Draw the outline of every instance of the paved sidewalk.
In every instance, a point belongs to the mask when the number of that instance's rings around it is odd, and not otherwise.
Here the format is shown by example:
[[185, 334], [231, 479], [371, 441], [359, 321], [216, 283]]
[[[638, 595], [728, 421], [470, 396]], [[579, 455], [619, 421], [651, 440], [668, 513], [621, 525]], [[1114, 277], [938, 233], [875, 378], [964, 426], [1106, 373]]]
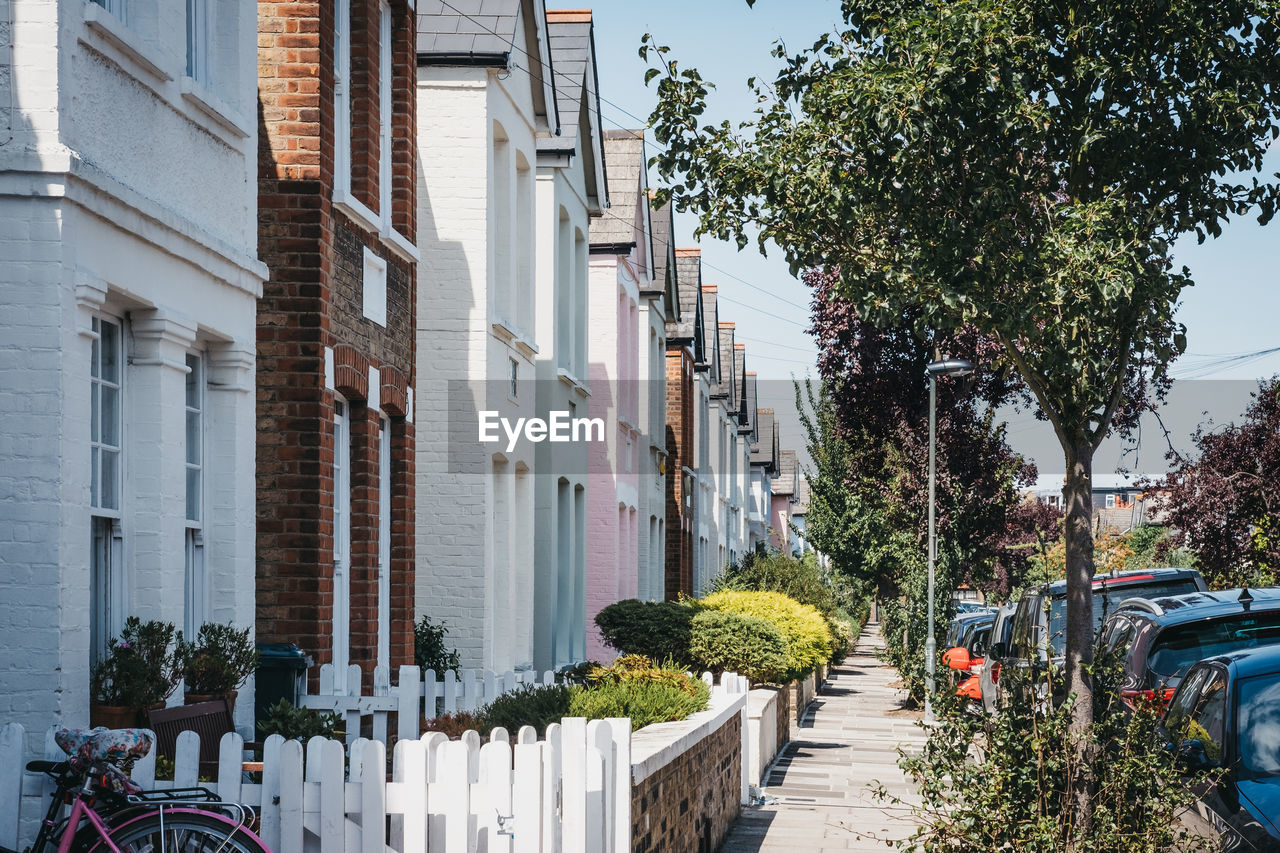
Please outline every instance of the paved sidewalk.
[[906, 692], [889, 686], [899, 675], [875, 656], [884, 645], [876, 623], [865, 628], [852, 654], [829, 675], [829, 679], [765, 781], [765, 794], [778, 799], [775, 805], [745, 807], [721, 849], [722, 853], [766, 853], [785, 850], [789, 853], [818, 853], [822, 851], [886, 851], [885, 839], [905, 838], [912, 830], [911, 815], [905, 807], [890, 808], [878, 803], [868, 786], [876, 780], [898, 796], [915, 801], [914, 791], [896, 765], [898, 746], [918, 747], [924, 740], [913, 713], [900, 709]]

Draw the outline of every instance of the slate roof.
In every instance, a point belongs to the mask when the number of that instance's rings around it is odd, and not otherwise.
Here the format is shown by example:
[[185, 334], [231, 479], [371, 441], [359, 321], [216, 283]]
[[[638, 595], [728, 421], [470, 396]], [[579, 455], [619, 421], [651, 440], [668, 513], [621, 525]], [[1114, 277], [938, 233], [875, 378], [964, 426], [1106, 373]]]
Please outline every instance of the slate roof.
[[776, 473], [777, 469], [777, 449], [778, 445], [777, 428], [775, 420], [775, 413], [773, 409], [756, 409], [756, 429], [754, 437], [750, 444], [750, 464], [765, 466], [766, 470]]
[[749, 430], [749, 419], [746, 412], [754, 409], [754, 403], [748, 408], [747, 401], [747, 377], [745, 373], [745, 345], [735, 343], [733, 351], [734, 377], [735, 392], [734, 397], [734, 407], [738, 417], [738, 428], [740, 435], [745, 429]]
[[[550, 50], [554, 65], [556, 96], [561, 136], [538, 140], [538, 150], [559, 150], [576, 149], [584, 94], [593, 101], [596, 96], [595, 80], [585, 80], [593, 49], [591, 14], [572, 14], [567, 11], [549, 11], [547, 15]], [[594, 108], [595, 104], [589, 104], [588, 109]]]
[[798, 463], [796, 451], [790, 450], [783, 450], [779, 455], [778, 475], [773, 478], [772, 494], [783, 496], [793, 496], [797, 493], [798, 471]]
[[675, 249], [674, 254], [675, 262], [674, 269], [679, 298], [680, 316], [678, 321], [667, 324], [666, 332], [668, 340], [681, 340], [692, 341], [701, 336], [701, 331], [698, 327], [701, 320], [701, 310], [706, 309], [701, 296], [701, 266], [700, 249]]
[[738, 405], [738, 388], [736, 366], [734, 355], [734, 323], [722, 322], [717, 324], [717, 338], [719, 349], [719, 358], [720, 374], [717, 382], [712, 391], [712, 396], [725, 398], [729, 412], [736, 412]]
[[718, 299], [716, 286], [703, 285], [701, 289], [702, 297], [702, 319], [703, 357], [700, 363], [712, 370], [711, 383], [714, 387], [719, 383], [722, 366], [719, 355], [718, 338]]
[[448, 0], [448, 6], [441, 0], [419, 0], [417, 8], [417, 53], [422, 54], [439, 53], [462, 54], [491, 54], [511, 52], [520, 16], [522, 0]]
[[643, 131], [605, 130], [604, 135], [604, 147], [606, 154], [606, 171], [611, 209], [591, 221], [590, 242], [594, 245], [621, 245], [634, 243], [644, 234], [643, 223], [644, 209], [640, 206], [641, 198], [648, 196], [644, 181], [645, 153]]
[[670, 204], [659, 207], [653, 200], [652, 192], [650, 192], [650, 203], [651, 240], [653, 247], [653, 272], [655, 282], [661, 283], [665, 281], [668, 271], [674, 263], [674, 245], [672, 241], [673, 223], [673, 211]]
[[744, 415], [742, 432], [749, 436], [750, 443], [754, 446], [758, 438], [757, 432], [758, 428], [758, 413], [757, 404], [758, 398], [757, 373], [745, 371], [745, 347], [743, 351], [744, 356], [743, 369], [744, 396], [742, 409]]

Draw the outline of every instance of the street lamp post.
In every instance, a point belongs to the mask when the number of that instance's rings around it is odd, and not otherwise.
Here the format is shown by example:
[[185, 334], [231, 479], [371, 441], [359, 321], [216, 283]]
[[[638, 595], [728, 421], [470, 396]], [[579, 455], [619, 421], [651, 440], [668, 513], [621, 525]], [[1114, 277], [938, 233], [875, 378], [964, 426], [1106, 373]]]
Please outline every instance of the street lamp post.
[[930, 724], [935, 722], [932, 700], [935, 689], [936, 642], [935, 635], [935, 585], [936, 539], [935, 501], [936, 489], [936, 381], [938, 376], [963, 376], [972, 373], [975, 368], [974, 364], [965, 360], [947, 358], [927, 364], [929, 383], [929, 439], [928, 462], [929, 470], [928, 537], [927, 628], [925, 647], [925, 721]]

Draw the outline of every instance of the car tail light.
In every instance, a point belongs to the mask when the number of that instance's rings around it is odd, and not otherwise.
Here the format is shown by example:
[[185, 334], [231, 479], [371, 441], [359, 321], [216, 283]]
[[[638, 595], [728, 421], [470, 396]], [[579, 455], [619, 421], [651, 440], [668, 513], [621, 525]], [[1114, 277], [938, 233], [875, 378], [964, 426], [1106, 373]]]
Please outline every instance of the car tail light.
[[1001, 666], [999, 662], [995, 662], [991, 665], [990, 672], [990, 677], [993, 684], [998, 682], [999, 677], [1001, 670]]

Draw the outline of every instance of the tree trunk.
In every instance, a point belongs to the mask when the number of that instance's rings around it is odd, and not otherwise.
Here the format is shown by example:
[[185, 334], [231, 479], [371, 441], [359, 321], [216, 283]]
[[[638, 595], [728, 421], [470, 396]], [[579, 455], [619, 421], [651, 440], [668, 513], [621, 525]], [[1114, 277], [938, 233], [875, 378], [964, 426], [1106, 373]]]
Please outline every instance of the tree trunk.
[[1065, 509], [1064, 530], [1067, 595], [1065, 651], [1067, 690], [1076, 697], [1072, 709], [1071, 732], [1075, 740], [1079, 773], [1076, 778], [1074, 823], [1077, 840], [1086, 836], [1092, 819], [1093, 774], [1089, 747], [1093, 716], [1092, 682], [1085, 670], [1093, 661], [1094, 623], [1092, 580], [1095, 572], [1092, 524], [1092, 464], [1094, 449], [1088, 441], [1080, 441], [1066, 453], [1067, 471], [1064, 492]]

